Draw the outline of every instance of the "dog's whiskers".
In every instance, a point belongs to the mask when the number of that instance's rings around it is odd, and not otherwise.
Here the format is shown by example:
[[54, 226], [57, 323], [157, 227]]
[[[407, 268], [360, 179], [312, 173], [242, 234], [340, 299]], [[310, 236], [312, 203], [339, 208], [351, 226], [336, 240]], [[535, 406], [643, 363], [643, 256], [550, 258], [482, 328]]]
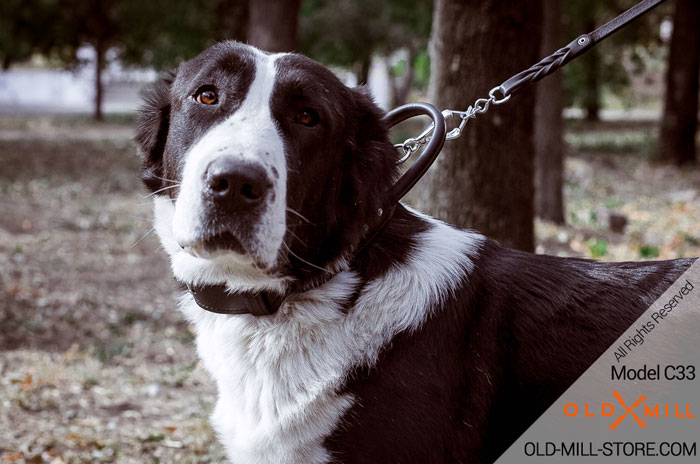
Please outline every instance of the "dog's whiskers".
[[149, 194], [145, 196], [140, 196], [145, 199], [149, 198], [162, 192], [173, 188], [179, 187], [181, 184], [179, 183], [174, 185], [164, 187]]
[[328, 269], [321, 267], [303, 259], [293, 252], [285, 242], [283, 241], [282, 243], [288, 252], [297, 259], [302, 262], [319, 270], [326, 272], [331, 273]]
[[288, 228], [290, 227], [286, 227], [286, 232], [290, 234], [291, 236], [297, 240], [304, 246], [308, 248], [310, 246], [305, 242], [297, 235]]
[[291, 208], [287, 207], [286, 206], [286, 211], [291, 213], [299, 217], [306, 222], [313, 225], [310, 220], [305, 217], [298, 212]]
[[134, 243], [129, 247], [132, 248], [133, 248], [152, 233], [155, 231], [155, 228], [152, 228], [149, 230]]
[[155, 176], [156, 175], [152, 176], [160, 180], [162, 180], [168, 182], [179, 184], [180, 184], [180, 182], [175, 180], [168, 179], [163, 177]]

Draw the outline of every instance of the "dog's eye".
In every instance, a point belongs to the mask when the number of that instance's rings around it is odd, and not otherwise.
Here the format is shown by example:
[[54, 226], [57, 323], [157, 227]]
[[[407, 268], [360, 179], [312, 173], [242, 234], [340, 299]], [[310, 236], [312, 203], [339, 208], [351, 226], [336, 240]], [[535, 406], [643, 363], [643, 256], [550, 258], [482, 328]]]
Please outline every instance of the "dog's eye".
[[319, 123], [319, 118], [318, 113], [314, 110], [310, 108], [305, 108], [296, 115], [295, 121], [300, 124], [304, 125], [308, 127], [312, 127]]
[[206, 105], [214, 105], [218, 103], [218, 96], [216, 92], [211, 86], [206, 86], [201, 88], [195, 93], [194, 97], [196, 102]]

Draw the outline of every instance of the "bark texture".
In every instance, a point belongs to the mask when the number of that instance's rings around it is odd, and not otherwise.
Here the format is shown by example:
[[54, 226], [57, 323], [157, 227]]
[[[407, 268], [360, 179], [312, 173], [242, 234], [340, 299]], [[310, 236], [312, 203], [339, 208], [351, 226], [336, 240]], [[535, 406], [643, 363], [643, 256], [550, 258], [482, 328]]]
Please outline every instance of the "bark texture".
[[[530, 251], [534, 248], [533, 218], [534, 214], [534, 89], [530, 87], [517, 94], [505, 105], [492, 107], [489, 112], [469, 122], [461, 138], [447, 143], [419, 194], [419, 206], [439, 218], [456, 225], [476, 229], [507, 246]], [[515, 73], [532, 65], [538, 58], [541, 21], [541, 0], [524, 0], [504, 3], [493, 0], [437, 0], [435, 8], [431, 44], [431, 68], [430, 100], [439, 108], [465, 109], [478, 98], [486, 96], [490, 89]]]

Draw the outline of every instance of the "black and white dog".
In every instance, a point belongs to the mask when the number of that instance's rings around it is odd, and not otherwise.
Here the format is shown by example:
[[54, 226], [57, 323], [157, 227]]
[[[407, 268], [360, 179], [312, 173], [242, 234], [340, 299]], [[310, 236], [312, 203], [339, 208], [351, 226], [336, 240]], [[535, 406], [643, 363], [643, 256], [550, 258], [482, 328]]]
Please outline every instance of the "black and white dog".
[[[389, 141], [383, 115], [364, 90], [347, 88], [325, 67], [296, 54], [269, 54], [239, 43], [225, 41], [183, 64], [151, 92], [141, 113], [136, 140], [144, 158], [143, 181], [155, 195], [155, 226], [178, 281], [191, 289], [182, 294], [181, 308], [196, 327], [198, 352], [218, 386], [219, 398], [211, 420], [232, 463], [481, 463], [494, 461], [635, 319], [691, 264], [691, 260], [611, 264], [535, 255], [503, 248], [476, 232], [460, 230], [402, 206], [379, 228], [383, 195], [396, 179], [397, 152]], [[230, 298], [262, 302], [264, 314], [219, 314], [201, 308]]]

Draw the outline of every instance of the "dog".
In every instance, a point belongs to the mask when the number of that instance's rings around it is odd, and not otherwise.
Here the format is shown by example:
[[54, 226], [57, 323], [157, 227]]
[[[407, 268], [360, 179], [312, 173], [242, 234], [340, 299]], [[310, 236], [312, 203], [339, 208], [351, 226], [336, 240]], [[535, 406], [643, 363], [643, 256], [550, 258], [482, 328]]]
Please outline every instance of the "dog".
[[154, 196], [155, 228], [182, 289], [179, 307], [195, 327], [197, 352], [219, 388], [211, 421], [231, 463], [492, 463], [691, 263], [692, 259], [642, 263], [608, 263], [537, 255], [508, 249], [474, 231], [458, 229], [399, 204], [389, 210], [382, 200], [397, 178], [397, 152], [389, 140], [384, 115], [364, 89], [346, 87], [326, 67], [298, 54], [270, 54], [240, 43], [223, 41], [184, 63], [151, 90], [141, 110], [135, 139], [143, 160], [142, 180]]

